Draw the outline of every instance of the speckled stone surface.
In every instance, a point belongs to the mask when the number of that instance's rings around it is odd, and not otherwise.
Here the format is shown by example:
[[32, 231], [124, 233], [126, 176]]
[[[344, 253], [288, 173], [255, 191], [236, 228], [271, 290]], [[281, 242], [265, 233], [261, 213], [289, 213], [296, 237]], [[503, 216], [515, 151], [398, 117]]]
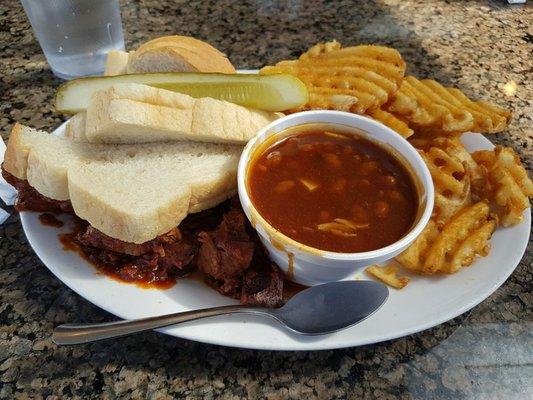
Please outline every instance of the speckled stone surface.
[[[366, 399], [533, 399], [532, 243], [519, 266], [504, 285], [473, 310], [441, 326], [411, 336], [372, 346], [320, 352], [263, 352], [211, 346], [152, 333], [77, 347], [56, 347], [50, 340], [53, 326], [74, 320], [101, 321], [113, 318], [66, 288], [42, 265], [26, 241], [16, 214], [0, 227], [0, 398], [60, 399], [64, 398], [233, 399], [325, 399], [329, 398]], [[431, 76], [446, 84], [459, 86], [469, 95], [485, 98], [513, 109], [514, 119], [508, 131], [490, 139], [514, 147], [532, 170], [533, 123], [533, 12], [529, 6], [509, 6], [503, 1], [404, 1], [326, 2], [297, 0], [183, 2], [146, 0], [122, 3], [124, 29], [128, 49], [159, 35], [176, 33], [204, 38], [226, 53], [238, 68], [254, 68], [296, 55], [314, 43], [335, 38], [345, 44], [378, 43], [395, 46], [407, 60], [411, 72], [421, 77]], [[53, 129], [63, 120], [52, 110], [51, 99], [60, 81], [51, 74], [18, 1], [5, 0], [0, 3], [0, 128], [5, 139], [12, 124], [18, 121], [38, 128]], [[516, 93], [508, 93], [509, 82], [516, 83]]]

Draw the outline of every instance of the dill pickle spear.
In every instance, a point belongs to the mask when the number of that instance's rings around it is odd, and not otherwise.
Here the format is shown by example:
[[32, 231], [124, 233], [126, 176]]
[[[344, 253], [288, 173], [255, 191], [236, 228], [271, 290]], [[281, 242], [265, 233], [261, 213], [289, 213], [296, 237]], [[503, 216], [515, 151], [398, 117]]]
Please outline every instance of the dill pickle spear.
[[61, 85], [56, 93], [55, 102], [56, 110], [63, 113], [76, 113], [86, 109], [93, 94], [98, 91], [120, 83], [131, 83], [144, 84], [186, 94], [196, 98], [203, 97], [209, 97], [230, 102], [248, 107], [269, 111], [282, 111], [298, 107], [306, 103], [308, 95], [305, 85], [297, 78], [287, 74], [261, 75], [251, 74], [183, 73], [147, 73], [143, 74], [133, 74], [104, 77], [89, 77], [72, 80]]

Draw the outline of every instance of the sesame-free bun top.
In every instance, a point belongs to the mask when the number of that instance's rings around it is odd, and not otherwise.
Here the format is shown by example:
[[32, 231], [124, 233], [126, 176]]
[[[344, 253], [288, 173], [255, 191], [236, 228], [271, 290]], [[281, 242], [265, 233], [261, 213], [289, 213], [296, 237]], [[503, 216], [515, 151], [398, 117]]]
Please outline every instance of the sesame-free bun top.
[[204, 72], [235, 73], [235, 68], [224, 54], [209, 44], [200, 40], [191, 37], [174, 35], [175, 36], [166, 36], [154, 39], [143, 44], [134, 52], [130, 53], [126, 69], [127, 73], [168, 72]]

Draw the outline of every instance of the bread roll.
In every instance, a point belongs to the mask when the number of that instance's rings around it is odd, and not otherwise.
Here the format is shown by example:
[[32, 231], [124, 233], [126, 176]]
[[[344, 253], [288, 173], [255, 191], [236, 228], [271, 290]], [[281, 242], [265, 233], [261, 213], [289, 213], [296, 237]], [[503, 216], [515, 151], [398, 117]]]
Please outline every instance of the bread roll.
[[183, 36], [165, 36], [150, 41], [140, 46], [134, 53], [130, 53], [126, 69], [126, 73], [167, 72], [202, 72], [235, 73], [235, 69], [225, 55], [207, 43], [191, 37]]

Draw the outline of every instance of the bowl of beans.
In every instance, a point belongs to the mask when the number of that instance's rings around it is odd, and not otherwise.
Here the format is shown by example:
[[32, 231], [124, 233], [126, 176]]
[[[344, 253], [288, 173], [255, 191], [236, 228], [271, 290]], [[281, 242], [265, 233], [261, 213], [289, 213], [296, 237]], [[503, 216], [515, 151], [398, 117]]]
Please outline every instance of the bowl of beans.
[[354, 277], [361, 268], [389, 260], [407, 248], [424, 229], [432, 213], [434, 189], [430, 173], [417, 150], [398, 134], [384, 125], [366, 117], [343, 112], [323, 110], [295, 113], [275, 121], [261, 130], [246, 146], [241, 157], [238, 170], [238, 185], [239, 195], [244, 211], [256, 230], [270, 257], [284, 272], [289, 279], [301, 284], [312, 285]]

